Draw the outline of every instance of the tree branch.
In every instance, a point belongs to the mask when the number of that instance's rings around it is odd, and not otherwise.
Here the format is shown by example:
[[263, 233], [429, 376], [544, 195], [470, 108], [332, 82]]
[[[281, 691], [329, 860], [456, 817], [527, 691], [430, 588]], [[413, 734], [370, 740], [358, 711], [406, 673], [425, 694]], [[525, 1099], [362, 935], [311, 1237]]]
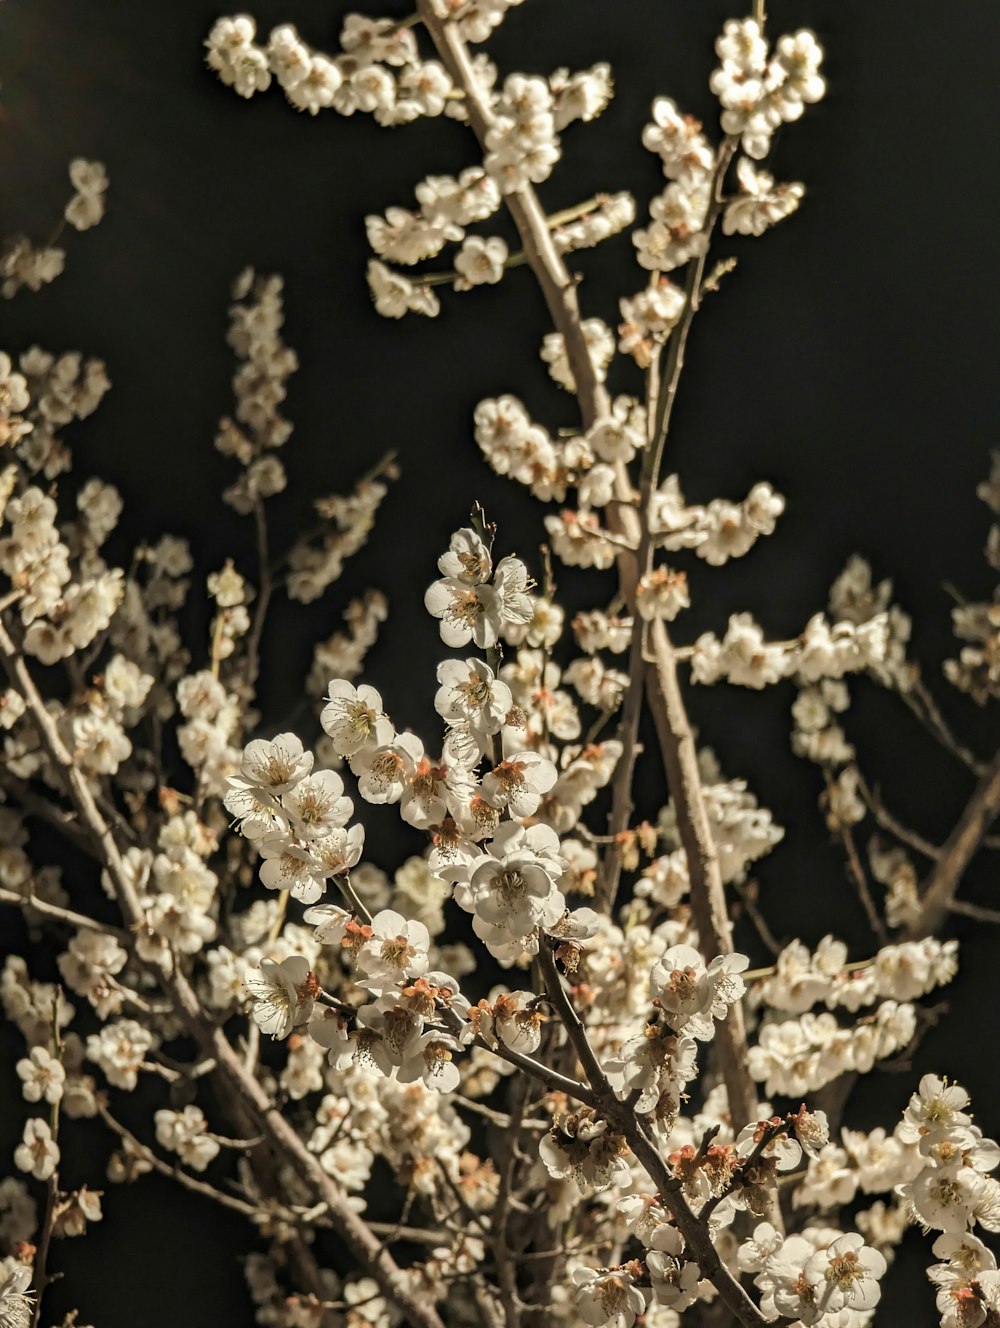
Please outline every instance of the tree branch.
[[921, 913], [907, 928], [906, 937], [912, 939], [930, 935], [941, 925], [948, 913], [966, 867], [980, 846], [987, 831], [1000, 811], [1000, 751], [987, 767], [951, 834], [945, 842], [921, 892]]
[[[652, 624], [651, 637], [656, 666], [649, 680], [654, 712], [665, 716], [666, 723], [658, 728], [669, 787], [676, 813], [679, 836], [688, 862], [692, 913], [705, 959], [733, 953], [730, 928], [718, 856], [704, 802], [694, 739], [683, 703], [671, 641], [663, 621]], [[717, 1028], [714, 1043], [727, 1093], [734, 1134], [755, 1117], [758, 1095], [749, 1074], [746, 1035], [742, 1007], [737, 1002]]]

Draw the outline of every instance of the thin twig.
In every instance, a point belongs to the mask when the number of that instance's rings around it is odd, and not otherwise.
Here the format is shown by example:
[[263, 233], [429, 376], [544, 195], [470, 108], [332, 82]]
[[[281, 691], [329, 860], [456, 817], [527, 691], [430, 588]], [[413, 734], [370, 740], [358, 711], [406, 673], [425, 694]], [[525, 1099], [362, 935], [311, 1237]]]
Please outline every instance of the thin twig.
[[255, 524], [259, 583], [258, 594], [251, 628], [247, 641], [246, 666], [246, 677], [251, 687], [256, 683], [259, 672], [259, 653], [263, 630], [273, 591], [273, 585], [270, 562], [267, 518], [263, 500], [257, 495], [253, 509]]
[[952, 900], [948, 906], [948, 911], [951, 913], [970, 917], [978, 921], [994, 925], [1000, 925], [1000, 910], [993, 909], [958, 900]]
[[[56, 1164], [47, 1182], [45, 1211], [40, 1230], [34, 1262], [34, 1276], [36, 1295], [33, 1306], [31, 1328], [39, 1328], [43, 1295], [48, 1285], [55, 1279], [48, 1271], [48, 1255], [59, 1209], [60, 1190], [59, 1181], [59, 1166]], [[64, 1053], [64, 1046], [60, 1032], [59, 1009], [63, 990], [57, 986], [54, 990], [52, 1005], [51, 1034], [55, 1056], [62, 1064]], [[50, 1109], [49, 1131], [53, 1142], [58, 1146], [60, 1111], [60, 1099], [56, 1098]]]
[[34, 893], [23, 894], [4, 888], [0, 888], [0, 903], [19, 907], [24, 910], [32, 909], [44, 916], [79, 929], [90, 930], [112, 936], [123, 943], [130, 941], [129, 934], [114, 926], [96, 921], [88, 916], [38, 898]]
[[885, 925], [878, 912], [868, 884], [867, 876], [858, 854], [850, 826], [840, 824], [837, 833], [846, 857], [850, 875], [872, 931], [881, 945], [886, 945], [888, 938]]
[[877, 823], [901, 842], [932, 861], [940, 857], [940, 849], [901, 823], [891, 814], [882, 801], [878, 789], [869, 786], [859, 771], [858, 776], [858, 790]]
[[[676, 814], [678, 830], [688, 863], [692, 914], [703, 954], [708, 958], [734, 952], [718, 855], [704, 801], [698, 763], [697, 750], [681, 693], [671, 641], [664, 622], [655, 621], [650, 635], [656, 663], [650, 683], [657, 701], [653, 711], [666, 717], [659, 734], [670, 792]], [[714, 1041], [725, 1086], [734, 1133], [755, 1117], [758, 1094], [749, 1073], [746, 1033], [741, 1004], [735, 1003], [718, 1026]]]
[[[623, 1134], [671, 1213], [692, 1257], [698, 1264], [702, 1274], [713, 1283], [736, 1322], [747, 1328], [763, 1328], [767, 1321], [742, 1286], [723, 1263], [713, 1243], [707, 1224], [700, 1221], [685, 1198], [680, 1181], [675, 1177], [647, 1131], [645, 1122], [628, 1103], [617, 1099], [586, 1036], [586, 1032], [564, 988], [551, 951], [544, 946], [538, 955], [549, 996], [588, 1075], [599, 1109]], [[719, 1032], [738, 1007], [731, 1007], [728, 1017], [718, 1027]]]
[[979, 847], [985, 834], [1000, 811], [1000, 751], [990, 763], [965, 807], [954, 829], [942, 847], [938, 858], [922, 889], [920, 915], [908, 926], [906, 934], [909, 939], [933, 934], [949, 912], [965, 869]]

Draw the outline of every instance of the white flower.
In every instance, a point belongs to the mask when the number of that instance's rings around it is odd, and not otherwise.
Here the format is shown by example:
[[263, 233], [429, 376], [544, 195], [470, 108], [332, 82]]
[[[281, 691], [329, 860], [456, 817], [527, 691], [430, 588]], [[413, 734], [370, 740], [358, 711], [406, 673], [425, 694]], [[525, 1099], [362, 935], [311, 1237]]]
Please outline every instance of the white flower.
[[737, 954], [716, 957], [707, 968], [699, 953], [690, 946], [680, 945], [669, 948], [652, 969], [652, 981], [657, 990], [657, 999], [671, 1026], [701, 1040], [711, 1039], [714, 1029], [713, 1020], [723, 1018], [728, 1008], [742, 997], [746, 988], [738, 974], [748, 966], [748, 957]]
[[723, 218], [723, 232], [728, 235], [738, 234], [759, 236], [769, 227], [793, 213], [797, 209], [804, 194], [804, 186], [798, 183], [775, 185], [773, 176], [756, 168], [748, 157], [742, 157], [735, 168], [742, 193], [727, 205]]
[[28, 1328], [32, 1321], [35, 1294], [28, 1290], [31, 1279], [31, 1269], [20, 1263], [12, 1269], [0, 1284], [0, 1328]]
[[321, 839], [346, 825], [354, 809], [351, 799], [345, 796], [343, 781], [335, 771], [323, 770], [307, 776], [284, 794], [282, 801], [283, 810], [287, 813], [292, 827], [304, 839]]
[[[305, 904], [312, 904], [324, 893], [326, 876], [330, 874], [313, 854], [311, 844], [308, 849], [284, 833], [274, 833], [257, 841], [258, 851], [263, 859], [259, 871], [261, 882], [270, 890], [288, 890], [292, 896]], [[344, 831], [334, 831], [332, 835], [318, 842], [326, 845], [333, 836], [340, 835]]]
[[508, 255], [507, 245], [501, 238], [472, 236], [466, 238], [459, 253], [454, 260], [455, 268], [461, 278], [454, 283], [456, 289], [465, 290], [480, 284], [496, 284], [501, 280]]
[[137, 1087], [138, 1073], [147, 1053], [153, 1044], [153, 1034], [133, 1019], [111, 1021], [104, 1025], [99, 1033], [90, 1035], [87, 1040], [87, 1057], [101, 1068], [111, 1085], [130, 1091]]
[[244, 751], [240, 768], [241, 776], [248, 784], [274, 794], [280, 794], [291, 788], [311, 771], [314, 759], [312, 753], [304, 752], [300, 739], [292, 733], [281, 733], [271, 740], [260, 739], [249, 742]]
[[370, 260], [367, 270], [367, 279], [377, 312], [383, 316], [400, 319], [408, 312], [415, 312], [428, 316], [435, 316], [440, 310], [439, 300], [428, 285], [411, 282], [400, 273], [375, 260]]
[[462, 581], [472, 585], [481, 584], [489, 579], [492, 567], [489, 548], [473, 528], [461, 528], [452, 535], [448, 551], [438, 559], [438, 568], [443, 577]]
[[517, 558], [509, 556], [502, 559], [497, 566], [494, 576], [494, 585], [498, 598], [499, 613], [502, 625], [511, 624], [524, 625], [531, 621], [533, 614], [533, 606], [531, 598], [527, 593], [529, 582], [527, 570], [524, 564]]
[[435, 697], [435, 710], [449, 725], [468, 724], [476, 738], [485, 739], [501, 730], [513, 705], [511, 690], [505, 683], [497, 679], [491, 669], [482, 661], [472, 658], [463, 661], [449, 660], [438, 665], [437, 678], [441, 685]]
[[898, 1139], [904, 1143], [916, 1143], [929, 1130], [943, 1127], [964, 1126], [970, 1123], [971, 1117], [962, 1110], [969, 1102], [969, 1095], [963, 1088], [935, 1075], [927, 1074], [920, 1079], [917, 1093], [913, 1094], [896, 1131]]
[[500, 994], [493, 1005], [493, 1026], [497, 1036], [510, 1049], [526, 1054], [532, 1054], [538, 1049], [541, 1039], [541, 1026], [545, 1016], [538, 1010], [537, 999], [531, 992], [521, 991]]
[[571, 1276], [576, 1288], [575, 1303], [582, 1319], [587, 1325], [608, 1325], [612, 1328], [630, 1328], [646, 1307], [646, 1296], [643, 1290], [635, 1285], [632, 1275], [624, 1268], [601, 1273], [590, 1268], [576, 1268]]
[[406, 919], [396, 911], [389, 909], [376, 913], [371, 922], [371, 937], [356, 951], [356, 962], [363, 975], [362, 982], [373, 991], [378, 992], [394, 987], [405, 978], [414, 978], [426, 972], [428, 965], [429, 933], [427, 927], [421, 922]]
[[370, 742], [376, 745], [390, 740], [392, 727], [384, 712], [380, 694], [373, 688], [363, 684], [357, 688], [345, 679], [330, 680], [327, 694], [328, 700], [320, 715], [322, 727], [332, 740], [334, 749], [339, 756], [350, 757]]
[[61, 1099], [66, 1075], [63, 1065], [42, 1046], [36, 1046], [31, 1049], [28, 1057], [17, 1062], [16, 1071], [23, 1082], [23, 1094], [25, 1099], [30, 1102], [44, 1101], [52, 1105]]
[[350, 766], [358, 781], [359, 792], [366, 801], [377, 804], [398, 802], [424, 755], [423, 744], [415, 734], [405, 732], [396, 735], [389, 741], [361, 749], [351, 757]]
[[191, 1103], [179, 1112], [164, 1108], [156, 1111], [154, 1117], [157, 1141], [165, 1148], [178, 1154], [183, 1164], [198, 1172], [203, 1172], [220, 1151], [220, 1144], [207, 1133], [207, 1123], [201, 1109]]
[[482, 795], [490, 805], [516, 818], [531, 817], [536, 811], [542, 796], [550, 790], [556, 782], [559, 773], [551, 762], [537, 753], [528, 751], [518, 753], [495, 766], [482, 780]]
[[288, 826], [277, 798], [237, 777], [229, 777], [227, 781], [229, 788], [223, 799], [223, 805], [236, 819], [240, 833], [250, 840], [257, 840], [269, 835], [286, 831]]
[[60, 1149], [52, 1136], [48, 1122], [40, 1117], [31, 1117], [25, 1122], [22, 1141], [14, 1151], [14, 1164], [21, 1170], [31, 1174], [37, 1180], [48, 1180], [53, 1174], [60, 1161]]
[[77, 158], [70, 163], [69, 172], [71, 182], [77, 192], [65, 209], [66, 220], [77, 230], [82, 231], [94, 226], [103, 218], [106, 202], [104, 195], [108, 187], [108, 177], [103, 163]]
[[254, 1001], [252, 1016], [260, 1030], [274, 1039], [282, 1039], [288, 1036], [293, 1027], [308, 1020], [314, 1003], [314, 993], [308, 960], [301, 956], [294, 955], [279, 963], [266, 958], [261, 961], [258, 971], [248, 971], [245, 980], [246, 987]]
[[455, 1038], [440, 1032], [428, 1031], [412, 1043], [398, 1066], [396, 1076], [398, 1083], [410, 1083], [421, 1078], [428, 1088], [440, 1093], [453, 1092], [460, 1085], [460, 1073], [453, 1060], [453, 1051], [459, 1048], [459, 1044]]
[[554, 885], [562, 871], [563, 861], [558, 855], [558, 837], [547, 827], [539, 825], [526, 830], [512, 822], [505, 822], [497, 831], [489, 852], [472, 865], [468, 886], [457, 891], [456, 898], [462, 907], [475, 912], [477, 922], [485, 923], [487, 928], [500, 928], [514, 939], [526, 936], [538, 926], [552, 927], [565, 911], [565, 899]]
[[820, 1304], [827, 1313], [846, 1307], [856, 1311], [872, 1310], [881, 1297], [878, 1281], [886, 1272], [886, 1259], [876, 1250], [864, 1245], [863, 1237], [856, 1233], [848, 1233], [835, 1240], [825, 1249], [814, 1254], [805, 1265], [804, 1277], [819, 1287]]
[[686, 574], [666, 567], [659, 567], [641, 577], [636, 588], [636, 607], [641, 617], [648, 622], [656, 619], [672, 621], [682, 609], [691, 606]]
[[434, 617], [441, 619], [440, 634], [445, 644], [454, 648], [466, 646], [471, 641], [484, 650], [497, 642], [501, 624], [501, 604], [497, 591], [490, 586], [483, 584], [471, 585], [457, 578], [447, 577], [433, 583], [425, 593], [424, 602], [428, 612]]
[[[599, 318], [584, 319], [581, 325], [585, 343], [598, 381], [603, 383], [609, 365], [614, 356], [616, 345], [615, 339], [610, 330]], [[569, 391], [575, 391], [576, 385], [566, 352], [563, 334], [553, 332], [545, 336], [540, 356], [548, 366], [550, 375], [556, 383]]]

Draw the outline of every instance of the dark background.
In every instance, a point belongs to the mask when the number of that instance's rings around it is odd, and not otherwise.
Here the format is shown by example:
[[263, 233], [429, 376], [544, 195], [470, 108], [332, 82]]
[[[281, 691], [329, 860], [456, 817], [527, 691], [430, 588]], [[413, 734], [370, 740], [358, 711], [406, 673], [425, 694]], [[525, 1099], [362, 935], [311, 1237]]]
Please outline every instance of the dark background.
[[[331, 633], [348, 598], [370, 584], [388, 592], [392, 614], [367, 669], [397, 721], [433, 738], [433, 670], [442, 648], [421, 599], [447, 537], [479, 497], [501, 526], [500, 543], [536, 562], [542, 509], [521, 490], [489, 474], [471, 437], [471, 408], [482, 397], [512, 390], [551, 428], [575, 423], [571, 400], [549, 384], [536, 350], [549, 325], [528, 270], [513, 270], [499, 287], [445, 298], [441, 319], [388, 322], [373, 313], [364, 283], [364, 214], [409, 202], [418, 179], [471, 164], [475, 150], [465, 127], [442, 121], [383, 131], [366, 117], [296, 116], [277, 89], [246, 103], [221, 86], [200, 60], [217, 5], [7, 0], [0, 7], [0, 236], [22, 230], [41, 242], [70, 195], [65, 165], [76, 154], [106, 161], [111, 181], [108, 218], [93, 233], [67, 236], [67, 271], [51, 288], [0, 306], [4, 349], [78, 349], [105, 358], [114, 387], [94, 417], [70, 431], [79, 478], [94, 473], [117, 484], [127, 504], [114, 553], [165, 530], [190, 537], [203, 575], [231, 554], [252, 573], [250, 526], [218, 501], [235, 468], [211, 447], [216, 420], [230, 409], [231, 356], [224, 342], [229, 283], [246, 264], [286, 276], [286, 339], [302, 358], [285, 406], [296, 432], [284, 452], [291, 487], [271, 505], [279, 545], [308, 524], [311, 498], [348, 488], [388, 447], [397, 449], [404, 477], [385, 502], [372, 543], [319, 603], [279, 610], [263, 651], [262, 705], [275, 723], [298, 702], [312, 642]], [[790, 501], [777, 535], [725, 570], [693, 568], [695, 607], [678, 625], [685, 640], [747, 608], [777, 637], [798, 632], [851, 552], [863, 551], [916, 619], [915, 648], [951, 719], [988, 755], [991, 737], [978, 710], [940, 683], [939, 661], [950, 651], [948, 583], [982, 599], [992, 586], [981, 552], [989, 517], [973, 490], [986, 473], [997, 421], [991, 377], [998, 347], [994, 153], [1000, 9], [988, 0], [865, 4], [771, 2], [770, 32], [813, 26], [827, 50], [828, 98], [780, 134], [771, 170], [808, 186], [801, 213], [762, 239], [724, 242], [740, 263], [696, 325], [667, 457], [691, 502], [744, 495], [755, 480], [768, 478]], [[600, 122], [567, 130], [562, 164], [540, 192], [550, 212], [602, 190], [632, 189], [641, 215], [663, 177], [638, 140], [653, 95], [668, 94], [715, 132], [717, 110], [707, 88], [714, 38], [732, 7], [698, 0], [532, 0], [513, 13], [488, 48], [504, 72], [612, 62], [619, 94]], [[97, 1328], [250, 1322], [236, 1254], [247, 1245], [244, 1227], [150, 1179], [137, 1190], [107, 1194], [108, 1222], [55, 1252], [67, 1275], [44, 1317], [73, 1302]], [[867, 952], [859, 911], [815, 807], [820, 775], [790, 755], [785, 689], [760, 695], [716, 689], [697, 693], [692, 712], [730, 777], [744, 777], [788, 833], [759, 873], [764, 907], [777, 934], [814, 941], [831, 929]], [[963, 921], [963, 970], [950, 992], [951, 1016], [928, 1036], [907, 1073], [870, 1076], [848, 1120], [863, 1127], [894, 1124], [920, 1072], [932, 1069], [961, 1079], [988, 1134], [1000, 1132], [996, 1062], [995, 936]], [[900, 817], [931, 839], [943, 839], [970, 790], [968, 775], [914, 728], [899, 702], [860, 685], [851, 728], [867, 772]], [[626, 237], [572, 258], [585, 312], [617, 323], [617, 299], [643, 283]], [[922, 1238], [912, 1233], [887, 1286], [882, 1322], [936, 1322]], [[334, 47], [345, 5], [265, 0], [254, 8], [260, 33], [289, 20], [319, 49]], [[387, 868], [418, 846], [382, 817], [371, 858]], [[0, 1157], [9, 1158], [24, 1112], [5, 1069]], [[574, 605], [604, 603], [611, 582], [560, 577]], [[996, 867], [986, 859], [971, 872], [968, 897], [995, 903]], [[106, 1152], [97, 1135], [79, 1176], [97, 1185]], [[639, 392], [639, 378], [621, 365], [611, 387]]]

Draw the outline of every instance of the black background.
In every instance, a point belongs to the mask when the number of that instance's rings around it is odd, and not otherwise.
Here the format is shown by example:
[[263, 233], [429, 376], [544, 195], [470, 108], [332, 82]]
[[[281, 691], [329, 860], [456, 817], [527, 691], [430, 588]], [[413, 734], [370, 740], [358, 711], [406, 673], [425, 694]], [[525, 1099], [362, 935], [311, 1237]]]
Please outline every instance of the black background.
[[[250, 526], [218, 501], [235, 468], [211, 447], [216, 420], [230, 409], [231, 356], [224, 343], [229, 282], [247, 264], [286, 276], [286, 339], [302, 358], [286, 404], [296, 432], [284, 452], [291, 487], [271, 505], [279, 544], [308, 524], [311, 498], [348, 487], [387, 448], [396, 448], [404, 476], [385, 502], [372, 543], [317, 605], [278, 611], [263, 653], [262, 704], [272, 725], [297, 704], [312, 642], [334, 630], [347, 599], [369, 584], [386, 590], [393, 613], [367, 668], [396, 721], [433, 741], [433, 669], [443, 650], [421, 599], [445, 540], [479, 497], [501, 526], [500, 544], [536, 562], [542, 511], [523, 491], [490, 475], [471, 438], [471, 407], [484, 396], [514, 391], [549, 428], [575, 424], [572, 401], [549, 384], [536, 352], [548, 323], [527, 269], [513, 270], [499, 287], [445, 298], [441, 319], [388, 322], [374, 315], [365, 287], [363, 215], [409, 201], [422, 175], [456, 171], [476, 158], [467, 129], [447, 121], [382, 131], [366, 117], [296, 116], [276, 88], [246, 104], [203, 68], [201, 44], [218, 11], [214, 5], [7, 0], [0, 7], [0, 232], [46, 236], [69, 195], [65, 164], [76, 154], [107, 162], [110, 212], [97, 231], [68, 237], [67, 272], [50, 288], [0, 306], [4, 348], [80, 349], [106, 359], [114, 388], [93, 418], [71, 431], [78, 477], [95, 474], [118, 485], [127, 505], [113, 554], [166, 529], [191, 538], [202, 575], [231, 555], [252, 572]], [[995, 255], [998, 7], [989, 0], [866, 4], [814, 1], [769, 5], [771, 32], [813, 26], [827, 49], [828, 98], [779, 135], [773, 170], [808, 187], [801, 213], [762, 239], [724, 242], [740, 265], [696, 323], [667, 458], [690, 501], [743, 496], [756, 479], [770, 479], [790, 502], [777, 534], [729, 569], [692, 569], [695, 604], [678, 635], [723, 628], [730, 612], [749, 608], [776, 637], [798, 632], [851, 552], [864, 551], [917, 620], [915, 647], [952, 720], [988, 755], [991, 739], [979, 710], [940, 683], [939, 661], [950, 651], [948, 583], [982, 599], [992, 587], [981, 552], [989, 517], [973, 490], [986, 473], [997, 420], [992, 382], [1000, 291]], [[540, 192], [550, 212], [602, 190], [632, 189], [641, 215], [663, 177], [638, 140], [653, 95], [668, 94], [715, 132], [716, 112], [707, 85], [714, 37], [731, 8], [701, 0], [533, 0], [513, 12], [488, 49], [504, 73], [612, 62], [618, 94], [604, 118], [566, 131], [562, 164]], [[154, 1181], [106, 1196], [107, 1222], [55, 1254], [68, 1273], [44, 1316], [74, 1302], [97, 1328], [250, 1322], [236, 1255], [247, 1243], [243, 1227]], [[786, 691], [753, 694], [712, 689], [694, 697], [693, 715], [730, 777], [745, 777], [788, 834], [759, 872], [765, 909], [777, 934], [814, 941], [831, 929], [867, 950], [858, 908], [815, 807], [820, 776], [789, 753]], [[921, 1071], [947, 1072], [969, 1087], [983, 1129], [997, 1135], [995, 936], [963, 922], [963, 970], [950, 992], [951, 1012], [903, 1075], [875, 1074], [860, 1089], [851, 1123], [893, 1125]], [[865, 767], [899, 815], [932, 840], [945, 837], [971, 786], [965, 772], [921, 734], [894, 700], [861, 685], [851, 727]], [[626, 237], [574, 258], [585, 312], [617, 322], [617, 299], [643, 284]], [[882, 1322], [935, 1322], [921, 1236], [909, 1235], [909, 1257], [890, 1273]], [[270, 0], [255, 7], [260, 33], [289, 20], [319, 49], [335, 46], [344, 5]], [[386, 868], [419, 846], [385, 816], [369, 839], [371, 858]], [[8, 1158], [24, 1118], [17, 1087], [1, 1091], [0, 1158]], [[574, 605], [605, 602], [610, 581], [562, 577]], [[996, 904], [996, 866], [986, 859], [971, 873], [968, 897]], [[98, 1184], [106, 1148], [94, 1133], [76, 1179]], [[638, 377], [621, 365], [612, 387], [640, 392]], [[21, 935], [5, 916], [0, 939]]]

